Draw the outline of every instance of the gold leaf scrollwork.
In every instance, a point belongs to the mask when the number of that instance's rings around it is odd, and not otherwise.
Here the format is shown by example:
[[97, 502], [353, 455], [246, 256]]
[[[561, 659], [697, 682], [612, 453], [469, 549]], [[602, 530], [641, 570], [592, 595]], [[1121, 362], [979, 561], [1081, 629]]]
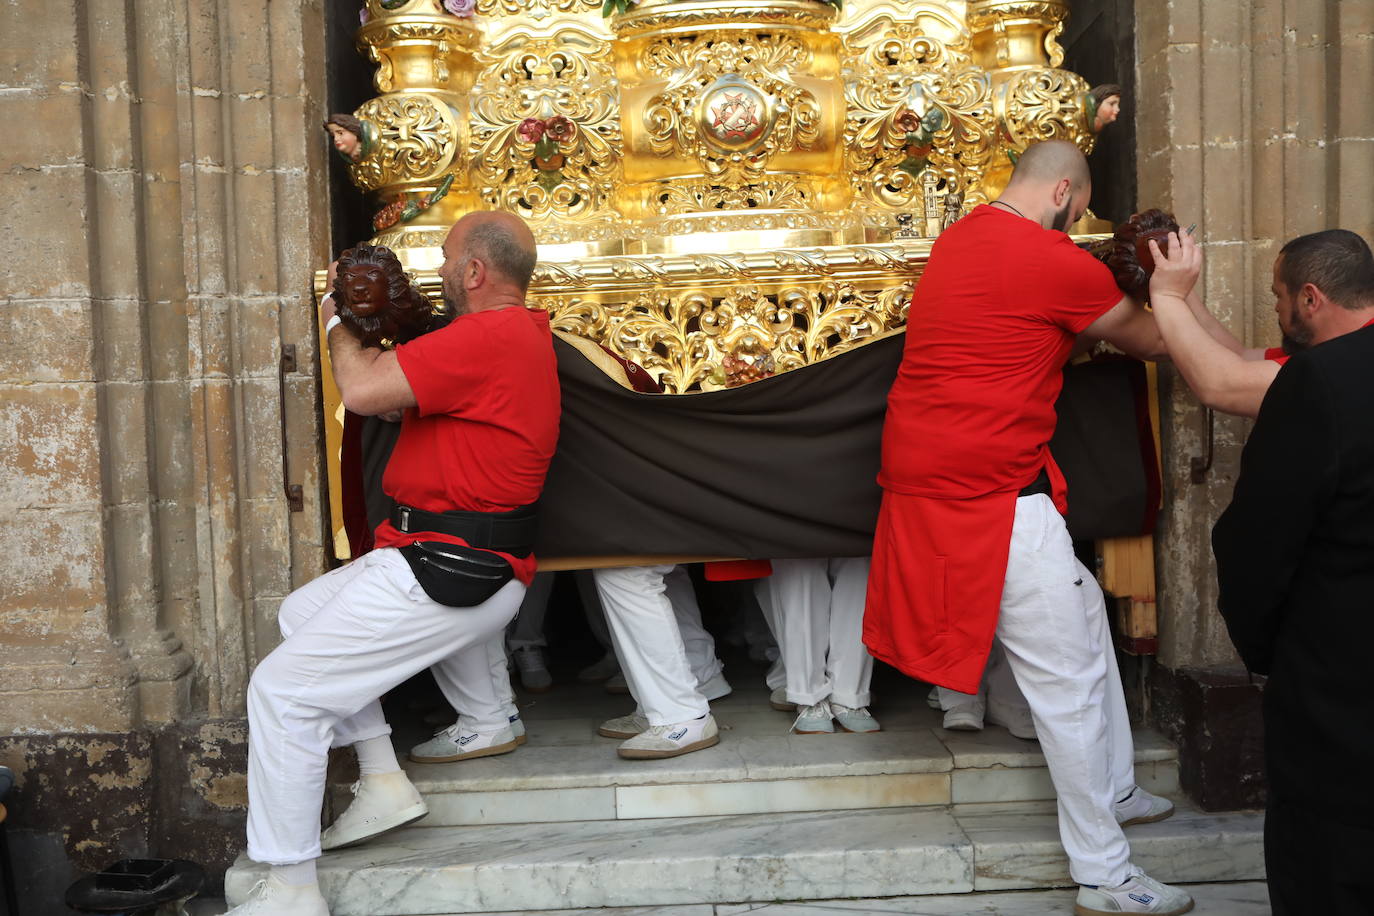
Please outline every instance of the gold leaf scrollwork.
[[414, 93], [383, 96], [369, 100], [358, 109], [356, 116], [375, 125], [377, 129], [377, 146], [365, 158], [349, 167], [355, 185], [365, 190], [372, 190], [387, 184], [432, 179], [442, 174], [453, 162], [457, 148], [458, 125], [452, 109], [442, 99], [429, 94]]
[[1050, 139], [1066, 139], [1090, 150], [1091, 132], [1084, 127], [1083, 100], [1089, 88], [1083, 79], [1068, 71], [1038, 68], [1020, 73], [1002, 88], [1008, 137], [1019, 150], [1034, 142]]

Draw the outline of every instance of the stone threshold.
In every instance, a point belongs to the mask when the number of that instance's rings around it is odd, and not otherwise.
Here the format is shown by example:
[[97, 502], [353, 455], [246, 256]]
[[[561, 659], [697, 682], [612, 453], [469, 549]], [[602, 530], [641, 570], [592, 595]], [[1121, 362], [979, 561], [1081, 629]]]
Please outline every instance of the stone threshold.
[[[335, 916], [408, 916], [529, 910], [902, 897], [1055, 887], [1070, 885], [1052, 802], [1024, 802], [777, 814], [406, 829], [361, 847], [327, 854], [319, 862], [321, 881]], [[1207, 814], [1182, 806], [1174, 818], [1129, 829], [1134, 861], [1157, 878], [1171, 883], [1255, 880], [1263, 876], [1262, 813]], [[226, 876], [226, 898], [235, 904], [265, 872], [265, 867], [241, 858]]]

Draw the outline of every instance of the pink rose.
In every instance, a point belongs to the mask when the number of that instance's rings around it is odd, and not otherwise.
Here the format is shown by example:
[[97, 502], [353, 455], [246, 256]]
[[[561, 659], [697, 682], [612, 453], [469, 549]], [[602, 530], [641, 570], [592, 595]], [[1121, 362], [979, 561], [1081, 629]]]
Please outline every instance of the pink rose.
[[572, 140], [576, 136], [577, 128], [576, 123], [564, 116], [558, 115], [548, 120], [545, 126], [548, 136], [559, 143]]
[[473, 16], [475, 8], [475, 0], [443, 0], [443, 5], [446, 11], [455, 16], [463, 18], [469, 18]]
[[360, 25], [366, 25], [371, 17], [365, 4], [359, 10], [359, 19]]
[[531, 143], [537, 143], [543, 136], [545, 132], [545, 125], [543, 121], [535, 118], [526, 118], [517, 126], [517, 133], [520, 138], [526, 142]]
[[919, 117], [911, 110], [907, 109], [897, 116], [896, 123], [897, 128], [905, 133], [912, 133], [918, 131], [921, 125]]

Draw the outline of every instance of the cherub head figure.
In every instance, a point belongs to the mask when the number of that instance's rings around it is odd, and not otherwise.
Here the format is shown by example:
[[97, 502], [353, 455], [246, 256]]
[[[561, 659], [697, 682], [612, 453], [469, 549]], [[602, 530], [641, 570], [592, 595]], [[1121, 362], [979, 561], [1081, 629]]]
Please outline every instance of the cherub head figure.
[[1107, 83], [1094, 87], [1089, 91], [1095, 107], [1093, 126], [1093, 133], [1099, 133], [1109, 124], [1113, 123], [1119, 115], [1122, 92], [1121, 85]]
[[333, 293], [337, 311], [343, 322], [360, 336], [363, 346], [380, 347], [402, 343], [447, 324], [453, 316], [436, 312], [427, 296], [411, 281], [394, 253], [384, 246], [361, 244], [341, 254], [338, 261]]
[[360, 120], [351, 114], [337, 113], [329, 116], [324, 123], [324, 127], [330, 136], [333, 147], [340, 156], [350, 162], [356, 162], [362, 158], [366, 151], [365, 130]]

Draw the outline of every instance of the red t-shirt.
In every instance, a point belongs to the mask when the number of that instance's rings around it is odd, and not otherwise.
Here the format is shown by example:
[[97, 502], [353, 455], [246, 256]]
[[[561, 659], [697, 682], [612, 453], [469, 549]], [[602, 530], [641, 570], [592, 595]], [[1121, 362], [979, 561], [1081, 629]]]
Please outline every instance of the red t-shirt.
[[1057, 424], [1054, 404], [1063, 384], [1061, 372], [1079, 333], [1123, 298], [1109, 270], [1065, 235], [995, 207], [983, 204], [938, 237], [910, 307], [903, 360], [888, 399], [879, 484], [887, 490], [924, 497], [958, 499], [1020, 489], [1032, 482], [1047, 462], [1048, 444]]
[[1285, 364], [1289, 358], [1289, 356], [1282, 347], [1267, 348], [1264, 352], [1264, 359], [1273, 361], [1281, 366]]
[[[383, 478], [383, 490], [399, 503], [435, 513], [452, 510], [503, 512], [534, 503], [540, 495], [557, 440], [560, 411], [560, 391], [547, 313], [516, 306], [460, 316], [447, 326], [396, 348], [398, 362], [417, 399], [417, 407], [406, 410], [400, 433]], [[402, 546], [419, 539], [465, 544], [460, 538], [434, 533], [400, 533], [386, 520], [376, 528], [376, 547]], [[520, 580], [528, 584], [537, 566], [534, 554], [521, 558], [502, 553]]]

